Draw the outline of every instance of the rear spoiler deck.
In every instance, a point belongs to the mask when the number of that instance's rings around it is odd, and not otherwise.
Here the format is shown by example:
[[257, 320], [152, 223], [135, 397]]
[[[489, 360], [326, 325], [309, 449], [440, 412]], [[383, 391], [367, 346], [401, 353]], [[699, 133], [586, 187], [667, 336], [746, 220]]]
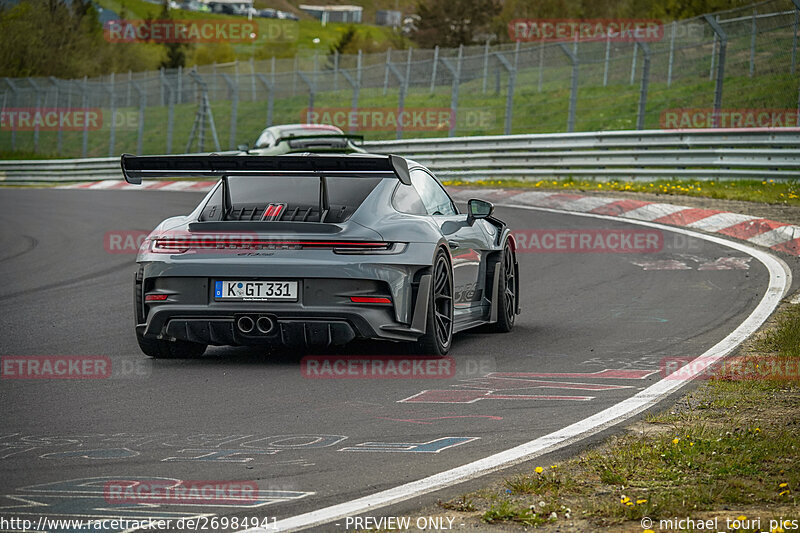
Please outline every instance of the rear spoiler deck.
[[352, 175], [372, 175], [376, 173], [392, 173], [405, 185], [411, 184], [407, 160], [402, 157], [394, 155], [383, 156], [323, 155], [254, 156], [246, 155], [189, 155], [167, 156], [136, 156], [124, 153], [121, 157], [121, 166], [125, 181], [131, 184], [141, 184], [143, 178], [180, 177], [208, 177], [225, 178], [229, 176], [262, 176], [307, 173], [323, 176]]

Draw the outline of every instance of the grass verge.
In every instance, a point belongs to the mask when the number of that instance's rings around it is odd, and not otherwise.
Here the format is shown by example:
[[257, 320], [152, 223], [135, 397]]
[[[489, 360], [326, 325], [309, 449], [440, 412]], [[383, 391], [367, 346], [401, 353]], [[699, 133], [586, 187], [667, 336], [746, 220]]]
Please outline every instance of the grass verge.
[[718, 181], [682, 180], [678, 179], [643, 182], [615, 180], [611, 181], [579, 180], [570, 179], [560, 180], [522, 180], [505, 179], [501, 180], [482, 180], [470, 181], [450, 180], [444, 182], [446, 186], [468, 186], [472, 187], [553, 189], [582, 192], [591, 191], [615, 191], [649, 193], [676, 196], [687, 196], [788, 205], [800, 205], [800, 182], [784, 180], [742, 180]]
[[[528, 472], [511, 477], [482, 490], [438, 505], [448, 514], [457, 513], [463, 522], [486, 531], [506, 531], [536, 527], [544, 531], [585, 531], [607, 528], [613, 531], [648, 531], [640, 525], [645, 518], [652, 520], [652, 530], [698, 530], [697, 521], [717, 518], [717, 531], [762, 531], [781, 532], [799, 529], [800, 498], [800, 370], [800, 304], [786, 304], [759, 333], [741, 347], [735, 359], [741, 366], [729, 364], [716, 370], [709, 380], [666, 411], [650, 415], [625, 432], [565, 463], [537, 466]], [[671, 522], [675, 517], [696, 520], [692, 527]]]

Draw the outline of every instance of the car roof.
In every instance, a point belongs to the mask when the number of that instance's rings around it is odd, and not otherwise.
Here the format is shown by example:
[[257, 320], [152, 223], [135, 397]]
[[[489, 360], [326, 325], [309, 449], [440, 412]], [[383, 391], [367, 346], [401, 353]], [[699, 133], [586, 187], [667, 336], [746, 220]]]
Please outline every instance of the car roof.
[[280, 136], [292, 133], [296, 131], [309, 130], [317, 132], [334, 133], [343, 134], [342, 130], [335, 126], [323, 124], [306, 124], [298, 123], [296, 124], [288, 124], [269, 127], [268, 130]]

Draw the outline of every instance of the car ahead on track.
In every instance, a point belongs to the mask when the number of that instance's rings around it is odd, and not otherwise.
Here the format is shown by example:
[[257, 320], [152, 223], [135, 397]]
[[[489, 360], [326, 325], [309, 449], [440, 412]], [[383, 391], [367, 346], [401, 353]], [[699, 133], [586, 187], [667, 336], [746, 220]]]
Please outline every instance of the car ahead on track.
[[310, 152], [321, 153], [365, 153], [364, 149], [359, 146], [354, 142], [363, 142], [363, 136], [346, 134], [339, 128], [331, 125], [319, 124], [285, 124], [287, 125], [272, 126], [263, 130], [254, 143], [252, 149], [247, 144], [238, 146], [241, 155], [259, 155], [263, 156]]
[[461, 213], [435, 176], [421, 165], [397, 156], [365, 154], [340, 155], [300, 154], [285, 156], [122, 156], [121, 164], [126, 181], [135, 184], [148, 177], [200, 176], [221, 178], [190, 215], [167, 218], [149, 234], [138, 253], [134, 290], [137, 341], [144, 353], [155, 358], [200, 356], [208, 345], [341, 345], [357, 338], [407, 342], [417, 353], [443, 356], [450, 349], [454, 333], [483, 324], [498, 332], [510, 332], [519, 311], [519, 276], [513, 236], [505, 223], [493, 217], [493, 204], [477, 199], [469, 200], [467, 213]]

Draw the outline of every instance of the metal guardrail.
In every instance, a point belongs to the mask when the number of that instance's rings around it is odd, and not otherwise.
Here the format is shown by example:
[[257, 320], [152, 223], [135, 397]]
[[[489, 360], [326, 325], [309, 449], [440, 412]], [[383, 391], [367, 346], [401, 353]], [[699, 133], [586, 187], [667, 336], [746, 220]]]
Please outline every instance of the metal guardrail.
[[[403, 155], [429, 167], [441, 177], [469, 179], [490, 178], [549, 178], [580, 177], [604, 179], [643, 179], [662, 178], [707, 179], [762, 178], [800, 179], [800, 128], [773, 129], [651, 130], [438, 138], [366, 142], [363, 146], [370, 152]], [[0, 182], [59, 182], [122, 178], [118, 158], [108, 158], [28, 161], [0, 161]]]

